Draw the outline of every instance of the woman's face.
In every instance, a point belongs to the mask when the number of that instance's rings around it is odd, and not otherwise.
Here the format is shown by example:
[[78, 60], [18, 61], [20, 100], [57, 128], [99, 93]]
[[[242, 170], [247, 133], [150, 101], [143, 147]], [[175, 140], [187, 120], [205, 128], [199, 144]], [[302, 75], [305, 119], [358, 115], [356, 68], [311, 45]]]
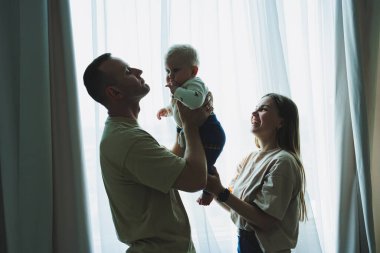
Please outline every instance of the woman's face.
[[279, 117], [278, 112], [278, 108], [274, 100], [270, 97], [263, 97], [257, 106], [255, 111], [252, 112], [251, 121], [253, 134], [260, 140], [265, 140], [275, 138], [277, 131], [282, 125], [282, 118]]

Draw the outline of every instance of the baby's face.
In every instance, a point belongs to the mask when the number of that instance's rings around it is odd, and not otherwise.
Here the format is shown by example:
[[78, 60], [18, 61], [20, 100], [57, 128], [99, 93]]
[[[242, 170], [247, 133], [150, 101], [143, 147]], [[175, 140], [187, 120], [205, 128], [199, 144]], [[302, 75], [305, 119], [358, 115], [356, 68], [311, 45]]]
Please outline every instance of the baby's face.
[[167, 83], [171, 83], [176, 86], [180, 86], [189, 79], [194, 77], [193, 70], [193, 66], [191, 66], [185, 63], [180, 58], [176, 57], [172, 57], [166, 60], [166, 67], [167, 77], [166, 79]]

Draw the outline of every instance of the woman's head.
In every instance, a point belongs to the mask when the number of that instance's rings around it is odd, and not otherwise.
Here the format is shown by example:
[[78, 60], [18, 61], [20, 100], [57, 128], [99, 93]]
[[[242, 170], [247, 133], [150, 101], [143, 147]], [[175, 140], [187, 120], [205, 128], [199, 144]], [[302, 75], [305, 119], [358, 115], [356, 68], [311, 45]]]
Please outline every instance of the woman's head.
[[256, 109], [252, 114], [252, 130], [256, 137], [255, 143], [259, 148], [261, 139], [266, 138], [266, 139], [271, 138], [275, 140], [277, 145], [281, 148], [288, 151], [300, 155], [299, 128], [299, 121], [297, 105], [290, 99], [281, 95], [273, 93], [271, 93], [264, 95]]

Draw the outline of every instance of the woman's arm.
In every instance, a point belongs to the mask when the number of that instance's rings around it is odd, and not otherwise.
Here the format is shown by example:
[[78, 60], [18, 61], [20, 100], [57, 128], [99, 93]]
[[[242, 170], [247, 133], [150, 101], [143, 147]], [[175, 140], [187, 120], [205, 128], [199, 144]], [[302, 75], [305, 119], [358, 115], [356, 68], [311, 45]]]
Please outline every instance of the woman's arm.
[[[231, 209], [228, 205], [223, 202], [217, 201], [216, 201], [218, 204], [219, 205], [224, 209], [229, 212]], [[215, 200], [217, 200], [216, 197]]]
[[[258, 228], [263, 230], [267, 230], [271, 229], [278, 220], [262, 211], [262, 210], [255, 205], [246, 202], [238, 198], [231, 193], [228, 198], [225, 202], [218, 202], [224, 208], [228, 211], [233, 210], [245, 219], [254, 226]], [[208, 178], [206, 190], [210, 192], [216, 196], [225, 190], [220, 181], [219, 175], [217, 173], [214, 175], [208, 175]]]
[[262, 230], [267, 231], [265, 230], [270, 230], [278, 220], [275, 218], [267, 214], [255, 205], [253, 204], [248, 203], [238, 198], [232, 194], [230, 194], [229, 198], [223, 203], [226, 205], [231, 209], [233, 210], [245, 219], [254, 226]]

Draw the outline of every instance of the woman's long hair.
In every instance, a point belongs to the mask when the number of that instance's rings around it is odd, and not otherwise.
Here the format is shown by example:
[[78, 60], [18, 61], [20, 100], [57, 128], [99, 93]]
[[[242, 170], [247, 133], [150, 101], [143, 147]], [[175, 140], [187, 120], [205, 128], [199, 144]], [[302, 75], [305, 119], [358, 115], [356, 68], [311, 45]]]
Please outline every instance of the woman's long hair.
[[[290, 99], [284, 96], [277, 94], [273, 93], [269, 93], [262, 97], [271, 97], [277, 106], [279, 115], [283, 120], [282, 127], [278, 129], [277, 136], [277, 141], [280, 148], [285, 150], [291, 153], [297, 161], [299, 169], [301, 182], [299, 195], [300, 207], [300, 220], [304, 222], [307, 218], [307, 213], [305, 199], [305, 189], [306, 181], [304, 169], [303, 165], [300, 158], [300, 143], [299, 124], [299, 120], [298, 109], [295, 103]], [[256, 140], [256, 146], [258, 143], [256, 138]]]

